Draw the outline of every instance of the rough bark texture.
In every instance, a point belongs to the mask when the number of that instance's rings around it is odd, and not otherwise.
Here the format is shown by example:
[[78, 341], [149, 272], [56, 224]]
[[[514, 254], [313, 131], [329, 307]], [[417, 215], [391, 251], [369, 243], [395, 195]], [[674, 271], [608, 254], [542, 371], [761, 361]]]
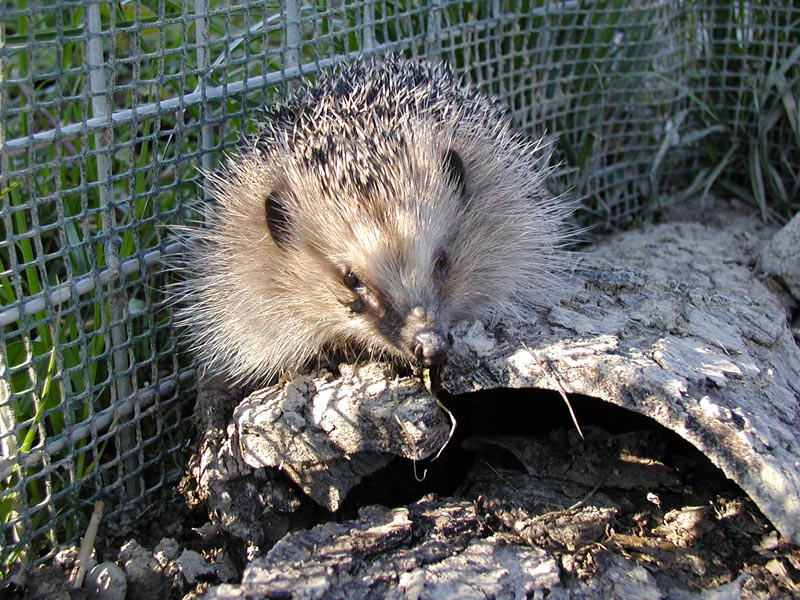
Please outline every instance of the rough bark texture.
[[[219, 380], [202, 382], [199, 390], [197, 415], [202, 439], [183, 490], [193, 504], [205, 503], [214, 519], [233, 536], [255, 547], [271, 544], [304, 518], [295, 514], [301, 507], [295, 485], [322, 507], [335, 512], [350, 489], [365, 476], [381, 469], [395, 456], [418, 460], [429, 456], [445, 444], [451, 424], [417, 377], [397, 377], [386, 365], [370, 363], [356, 367], [342, 365], [340, 375], [299, 376], [287, 383], [256, 391], [244, 399]], [[227, 425], [223, 415], [233, 413], [233, 422]]]
[[587, 258], [581, 276], [587, 282], [583, 290], [524, 329], [509, 328], [496, 335], [477, 324], [459, 326], [454, 334], [457, 339], [443, 377], [443, 386], [454, 394], [501, 387], [558, 389], [593, 396], [653, 418], [700, 449], [750, 496], [784, 536], [800, 543], [800, 351], [787, 324], [786, 310], [779, 298], [741, 261], [742, 251], [754, 241], [745, 235], [687, 223], [665, 225], [615, 236]]
[[777, 233], [769, 243], [765, 244], [760, 255], [760, 266], [764, 272], [781, 280], [791, 293], [795, 299], [800, 300], [800, 212], [792, 220]]
[[419, 460], [432, 454], [446, 442], [449, 424], [433, 398], [426, 392], [419, 379], [396, 377], [382, 365], [371, 363], [357, 367], [342, 365], [339, 377], [316, 378], [301, 376], [279, 389], [272, 388], [254, 393], [238, 406], [234, 414], [240, 451], [245, 463], [255, 469], [264, 467], [280, 469], [311, 498], [329, 510], [336, 511], [348, 492], [362, 477], [383, 467], [395, 456]]
[[[646, 599], [699, 600], [717, 598], [744, 600], [768, 599], [782, 592], [771, 580], [769, 568], [729, 575], [724, 583], [712, 586], [704, 593], [678, 584], [664, 572], [697, 570], [699, 557], [670, 542], [655, 544], [630, 536], [618, 536], [600, 545], [598, 532], [609, 526], [615, 511], [589, 505], [534, 518], [519, 514], [507, 514], [505, 523], [498, 508], [468, 502], [423, 500], [400, 509], [369, 507], [356, 520], [322, 525], [291, 535], [277, 543], [266, 556], [254, 560], [246, 569], [241, 583], [214, 587], [204, 596], [208, 600], [261, 599], [265, 598], [379, 600], [450, 600], [506, 598], [590, 599]], [[714, 579], [710, 573], [704, 572], [705, 581]]]

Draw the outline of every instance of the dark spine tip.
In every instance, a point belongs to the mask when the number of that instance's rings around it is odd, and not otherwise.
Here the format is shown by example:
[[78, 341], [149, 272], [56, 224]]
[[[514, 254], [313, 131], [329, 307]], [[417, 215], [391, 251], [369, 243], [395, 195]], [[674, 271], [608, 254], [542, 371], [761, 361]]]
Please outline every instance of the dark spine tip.
[[443, 156], [443, 163], [445, 174], [448, 180], [459, 192], [462, 197], [466, 194], [466, 175], [464, 163], [459, 153], [452, 149], [448, 149]]
[[265, 217], [270, 234], [274, 242], [281, 248], [285, 248], [291, 239], [291, 226], [289, 212], [287, 202], [287, 193], [282, 188], [278, 187], [270, 192], [265, 199]]

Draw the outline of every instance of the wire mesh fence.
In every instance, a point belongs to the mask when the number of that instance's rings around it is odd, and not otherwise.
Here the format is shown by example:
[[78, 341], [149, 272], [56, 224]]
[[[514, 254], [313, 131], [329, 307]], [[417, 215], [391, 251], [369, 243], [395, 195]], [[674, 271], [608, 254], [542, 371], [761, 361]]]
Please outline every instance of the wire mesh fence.
[[259, 0], [66, 1], [47, 3], [7, 0], [0, 16], [0, 231], [0, 449], [0, 531], [3, 561], [37, 563], [51, 555], [58, 544], [74, 540], [98, 498], [112, 505], [108, 518], [135, 520], [144, 510], [164, 505], [180, 472], [188, 436], [194, 380], [190, 359], [179, 351], [163, 289], [169, 276], [160, 270], [165, 253], [176, 251], [167, 226], [185, 221], [203, 187], [198, 167], [212, 169], [223, 152], [256, 127], [259, 108], [300, 78], [355, 55], [397, 52], [413, 57], [442, 58], [508, 108], [517, 126], [535, 137], [552, 136], [555, 159], [563, 164], [555, 184], [583, 197], [583, 221], [614, 228], [716, 185], [758, 206], [765, 218], [784, 219], [800, 208], [800, 32], [800, 6], [763, 1], [697, 2], [686, 0], [616, 0], [362, 1], [326, 2]]

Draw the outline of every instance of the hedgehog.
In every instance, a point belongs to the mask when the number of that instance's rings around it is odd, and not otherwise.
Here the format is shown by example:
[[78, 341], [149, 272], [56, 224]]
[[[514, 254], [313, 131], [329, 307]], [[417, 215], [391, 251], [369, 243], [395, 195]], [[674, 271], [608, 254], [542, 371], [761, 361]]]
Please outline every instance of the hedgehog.
[[319, 76], [314, 83], [302, 82], [281, 101], [264, 108], [259, 129], [216, 172], [206, 173], [213, 198], [200, 208], [205, 225], [184, 227], [178, 234], [185, 250], [177, 266], [183, 276], [175, 292], [181, 306], [176, 314], [203, 369], [241, 383], [266, 382], [336, 350], [355, 351], [403, 365], [429, 367], [443, 363], [452, 342], [451, 325], [464, 320], [480, 320], [491, 326], [499, 321], [524, 319], [555, 302], [566, 287], [573, 261], [569, 220], [574, 204], [547, 191], [544, 182], [549, 172], [544, 142], [531, 140], [512, 129], [505, 110], [454, 75], [445, 64], [390, 56], [377, 60], [355, 60]]

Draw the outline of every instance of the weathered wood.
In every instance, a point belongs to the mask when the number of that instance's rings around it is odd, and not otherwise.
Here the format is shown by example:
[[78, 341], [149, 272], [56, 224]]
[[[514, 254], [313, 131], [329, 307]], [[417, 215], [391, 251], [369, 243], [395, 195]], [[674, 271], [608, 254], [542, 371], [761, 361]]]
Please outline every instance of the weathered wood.
[[[198, 396], [198, 426], [203, 435], [183, 491], [197, 502], [204, 502], [213, 518], [235, 537], [257, 547], [278, 540], [292, 526], [292, 516], [301, 506], [292, 482], [319, 505], [332, 511], [336, 510], [350, 489], [364, 477], [381, 469], [395, 456], [418, 460], [429, 456], [444, 446], [450, 431], [450, 422], [417, 377], [397, 377], [386, 365], [371, 363], [357, 367], [341, 365], [341, 375], [335, 378], [328, 373], [298, 376], [290, 382], [257, 391], [242, 400], [240, 395], [220, 381], [203, 381]], [[233, 412], [232, 423], [226, 425], [223, 414]]]
[[455, 394], [502, 387], [558, 389], [593, 396], [653, 418], [697, 447], [751, 496], [759, 507], [786, 538], [800, 543], [800, 351], [787, 324], [787, 313], [779, 298], [748, 266], [743, 247], [754, 245], [746, 234], [714, 229], [695, 224], [668, 224], [618, 235], [606, 241], [586, 259], [580, 276], [586, 281], [584, 289], [524, 328], [507, 327], [500, 336], [486, 331], [480, 324], [460, 325], [454, 333], [457, 340], [443, 378], [444, 387]]
[[240, 450], [244, 462], [255, 469], [264, 467], [280, 469], [317, 503], [333, 511], [337, 509], [349, 490], [365, 476], [385, 466], [393, 456], [419, 460], [432, 454], [445, 444], [449, 430], [449, 423], [417, 377], [396, 377], [383, 365], [371, 363], [356, 367], [342, 365], [339, 378], [301, 376], [280, 388], [272, 388], [254, 393], [238, 406], [234, 414]]
[[759, 256], [759, 266], [766, 273], [775, 277], [783, 283], [795, 299], [800, 301], [800, 212], [794, 218], [779, 231], [762, 249]]
[[[600, 544], [604, 531], [610, 527], [614, 511], [590, 505], [531, 518], [523, 513], [511, 516], [508, 523], [498, 522], [495, 509], [467, 502], [423, 500], [400, 509], [369, 507], [356, 520], [322, 525], [285, 537], [265, 555], [247, 565], [241, 583], [217, 586], [204, 597], [208, 600], [235, 600], [253, 598], [400, 600], [453, 600], [495, 598], [540, 598], [601, 600], [607, 598], [658, 599], [668, 597], [698, 600], [714, 597], [753, 600], [774, 596], [782, 591], [764, 576], [764, 570], [724, 577], [721, 585], [708, 585], [709, 594], [675, 586], [675, 581], [657, 576], [660, 569], [680, 569], [681, 564], [670, 564], [669, 555], [681, 555], [674, 544], [630, 536], [613, 536]], [[700, 519], [711, 511], [699, 512]]]

